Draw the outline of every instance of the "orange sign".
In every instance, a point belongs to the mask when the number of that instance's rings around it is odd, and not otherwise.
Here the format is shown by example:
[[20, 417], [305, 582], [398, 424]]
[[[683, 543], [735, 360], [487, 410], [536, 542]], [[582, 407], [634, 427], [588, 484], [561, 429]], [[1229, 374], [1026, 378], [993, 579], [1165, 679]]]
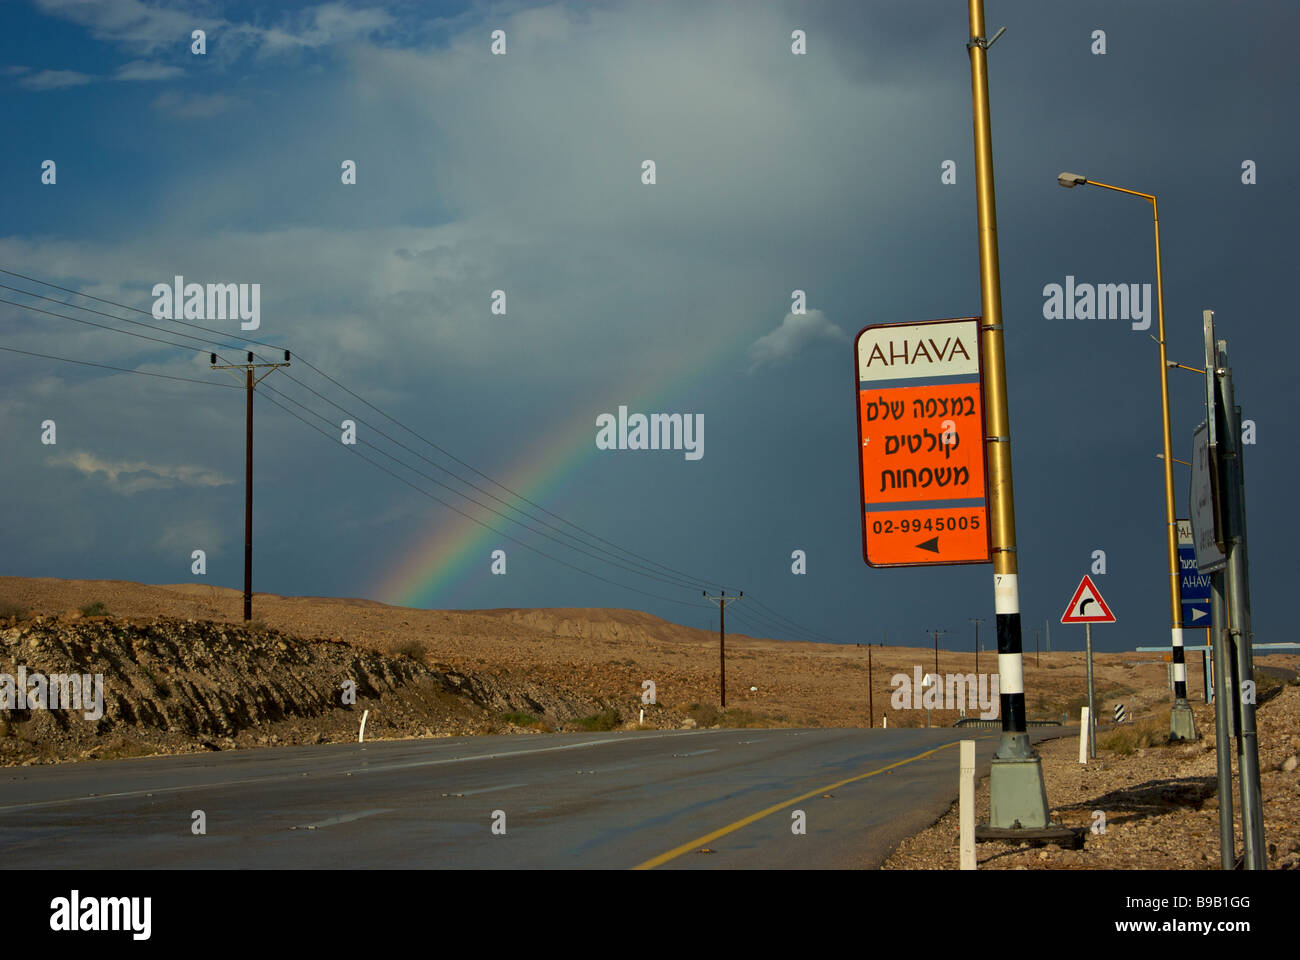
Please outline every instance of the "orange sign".
[[990, 558], [978, 317], [907, 324], [872, 325], [860, 331], [855, 342], [858, 395], [859, 456], [865, 561], [872, 567], [989, 562]]

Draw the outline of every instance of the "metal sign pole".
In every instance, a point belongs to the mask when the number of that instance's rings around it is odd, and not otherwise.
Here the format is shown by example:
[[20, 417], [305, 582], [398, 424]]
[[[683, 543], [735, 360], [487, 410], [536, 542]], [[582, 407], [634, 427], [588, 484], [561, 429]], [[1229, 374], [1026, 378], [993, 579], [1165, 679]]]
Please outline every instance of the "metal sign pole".
[[1233, 731], [1231, 704], [1233, 699], [1229, 679], [1231, 675], [1228, 646], [1226, 639], [1226, 608], [1224, 594], [1224, 573], [1218, 571], [1212, 575], [1212, 594], [1211, 598], [1215, 692], [1214, 698], [1216, 742], [1217, 780], [1221, 857], [1221, 867], [1225, 870], [1232, 870], [1235, 862], [1234, 817], [1232, 783], [1232, 764], [1230, 748]]
[[1219, 341], [1219, 361], [1225, 364], [1219, 368], [1221, 412], [1225, 428], [1220, 440], [1225, 456], [1226, 488], [1229, 496], [1228, 553], [1227, 573], [1230, 634], [1235, 642], [1239, 684], [1233, 695], [1240, 703], [1241, 723], [1238, 742], [1238, 763], [1242, 802], [1242, 825], [1246, 869], [1265, 869], [1262, 800], [1260, 794], [1258, 749], [1255, 710], [1254, 682], [1245, 511], [1244, 480], [1240, 435], [1240, 409], [1235, 404], [1231, 369], [1226, 364], [1226, 347]]
[[1091, 758], [1096, 759], [1095, 717], [1093, 655], [1091, 631], [1091, 623], [1086, 623], [1085, 628], [1086, 662], [1087, 683], [1089, 718], [1089, 749]]

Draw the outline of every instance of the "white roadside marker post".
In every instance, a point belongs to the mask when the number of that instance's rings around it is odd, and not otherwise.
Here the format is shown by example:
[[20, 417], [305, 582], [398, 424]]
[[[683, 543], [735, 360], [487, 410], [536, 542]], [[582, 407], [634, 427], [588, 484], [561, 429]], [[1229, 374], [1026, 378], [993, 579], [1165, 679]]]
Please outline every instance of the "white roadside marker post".
[[363, 712], [363, 716], [361, 722], [358, 742], [360, 743], [364, 742], [364, 733], [369, 711], [367, 709]]
[[1081, 708], [1079, 752], [1079, 762], [1086, 764], [1088, 759], [1089, 747], [1090, 716], [1087, 706]]
[[962, 740], [960, 746], [959, 819], [960, 825], [960, 870], [973, 870], [977, 868], [975, 845], [975, 740]]

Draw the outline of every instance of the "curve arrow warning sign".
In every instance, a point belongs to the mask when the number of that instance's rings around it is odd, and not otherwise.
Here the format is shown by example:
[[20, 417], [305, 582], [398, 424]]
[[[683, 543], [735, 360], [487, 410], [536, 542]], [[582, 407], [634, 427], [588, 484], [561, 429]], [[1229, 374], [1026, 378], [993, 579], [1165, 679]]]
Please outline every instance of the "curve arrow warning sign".
[[864, 561], [871, 566], [902, 566], [990, 562], [979, 317], [912, 323], [870, 325], [859, 332], [854, 345], [859, 394], [857, 408]]
[[1064, 624], [1095, 623], [1116, 623], [1116, 618], [1102, 597], [1099, 590], [1089, 576], [1085, 575], [1076, 590], [1060, 622]]

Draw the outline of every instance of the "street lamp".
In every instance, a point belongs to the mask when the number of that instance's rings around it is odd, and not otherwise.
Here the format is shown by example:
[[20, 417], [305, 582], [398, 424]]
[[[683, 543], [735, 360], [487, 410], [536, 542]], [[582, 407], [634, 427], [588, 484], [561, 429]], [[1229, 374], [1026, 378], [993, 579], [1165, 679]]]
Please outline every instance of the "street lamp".
[[1163, 459], [1169, 574], [1169, 590], [1171, 613], [1171, 642], [1175, 676], [1175, 696], [1170, 718], [1170, 739], [1197, 740], [1193, 714], [1186, 696], [1186, 672], [1182, 633], [1180, 575], [1174, 502], [1167, 350], [1165, 336], [1158, 208], [1157, 196], [1091, 180], [1079, 174], [1064, 172], [1057, 177], [1059, 186], [1067, 188], [1083, 185], [1091, 185], [1146, 199], [1152, 204], [1155, 237], [1158, 338], [1162, 410]]

